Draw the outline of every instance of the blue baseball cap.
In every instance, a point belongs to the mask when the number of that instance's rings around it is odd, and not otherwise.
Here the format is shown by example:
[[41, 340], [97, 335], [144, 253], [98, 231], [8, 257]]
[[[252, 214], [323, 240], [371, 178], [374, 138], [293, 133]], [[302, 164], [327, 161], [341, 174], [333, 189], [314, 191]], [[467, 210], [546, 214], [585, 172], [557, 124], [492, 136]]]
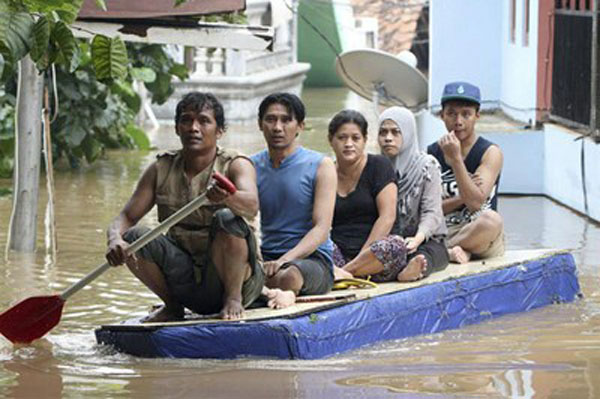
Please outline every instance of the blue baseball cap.
[[452, 82], [445, 85], [442, 96], [441, 101], [442, 106], [448, 101], [453, 100], [459, 100], [473, 102], [480, 106], [481, 100], [480, 90], [478, 87], [467, 82]]

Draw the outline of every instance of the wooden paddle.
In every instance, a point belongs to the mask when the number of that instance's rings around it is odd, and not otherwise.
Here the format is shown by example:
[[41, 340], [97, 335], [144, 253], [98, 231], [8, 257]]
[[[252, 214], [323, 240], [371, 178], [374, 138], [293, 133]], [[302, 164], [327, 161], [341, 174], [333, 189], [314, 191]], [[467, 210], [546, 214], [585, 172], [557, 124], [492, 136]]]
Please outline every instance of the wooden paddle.
[[[110, 264], [106, 261], [80, 280], [68, 288], [59, 295], [39, 296], [27, 298], [0, 314], [0, 333], [14, 343], [29, 343], [43, 336], [59, 323], [65, 301], [71, 296], [110, 268]], [[202, 194], [187, 204], [156, 227], [132, 243], [127, 250], [128, 253], [134, 253], [207, 202], [206, 194]], [[232, 194], [236, 193], [236, 188], [230, 180], [216, 172], [212, 175], [218, 186]]]

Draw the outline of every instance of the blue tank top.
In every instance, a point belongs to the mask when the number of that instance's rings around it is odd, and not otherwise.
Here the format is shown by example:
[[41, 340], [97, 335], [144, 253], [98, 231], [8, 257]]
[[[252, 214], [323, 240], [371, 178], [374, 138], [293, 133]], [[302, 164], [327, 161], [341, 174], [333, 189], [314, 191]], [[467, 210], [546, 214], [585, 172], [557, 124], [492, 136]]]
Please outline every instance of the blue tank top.
[[[260, 206], [262, 245], [261, 251], [265, 259], [276, 259], [296, 246], [300, 241], [313, 227], [312, 219], [317, 170], [323, 158], [322, 154], [299, 146], [294, 153], [284, 159], [279, 168], [273, 168], [267, 149], [251, 157], [256, 169]], [[316, 250], [332, 262], [333, 246], [330, 237]]]
[[[445, 199], [451, 198], [459, 195], [458, 186], [456, 182], [456, 178], [451, 167], [445, 161], [443, 152], [437, 142], [428, 146], [427, 152], [435, 157], [440, 164], [442, 173], [442, 198]], [[497, 191], [500, 178], [499, 174], [488, 198], [482, 206], [482, 208], [474, 212], [470, 212], [466, 206], [464, 206], [446, 215], [446, 225], [460, 224], [464, 222], [473, 220], [484, 210], [488, 209], [497, 210]], [[477, 140], [467, 155], [464, 161], [466, 169], [470, 174], [474, 174], [481, 163], [481, 159], [488, 148], [495, 144], [479, 135]]]

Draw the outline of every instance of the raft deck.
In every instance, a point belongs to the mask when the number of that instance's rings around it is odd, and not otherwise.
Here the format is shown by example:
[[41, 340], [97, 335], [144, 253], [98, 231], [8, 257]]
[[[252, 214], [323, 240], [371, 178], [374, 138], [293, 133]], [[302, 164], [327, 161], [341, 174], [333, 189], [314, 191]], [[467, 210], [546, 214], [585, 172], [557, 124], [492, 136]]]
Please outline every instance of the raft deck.
[[377, 288], [339, 290], [323, 296], [301, 297], [303, 301], [285, 309], [273, 310], [266, 308], [248, 309], [243, 320], [232, 321], [196, 316], [179, 322], [159, 323], [143, 323], [133, 320], [113, 325], [104, 325], [95, 331], [98, 343], [114, 346], [117, 350], [137, 356], [151, 357], [198, 358], [230, 358], [254, 356], [287, 359], [317, 359], [384, 340], [398, 339], [421, 334], [429, 334], [480, 322], [506, 314], [525, 311], [551, 304], [574, 301], [580, 292], [573, 255], [565, 251], [545, 250], [511, 250], [501, 257], [459, 265], [451, 264], [443, 271], [435, 273], [420, 281], [409, 283], [394, 282], [379, 284]]

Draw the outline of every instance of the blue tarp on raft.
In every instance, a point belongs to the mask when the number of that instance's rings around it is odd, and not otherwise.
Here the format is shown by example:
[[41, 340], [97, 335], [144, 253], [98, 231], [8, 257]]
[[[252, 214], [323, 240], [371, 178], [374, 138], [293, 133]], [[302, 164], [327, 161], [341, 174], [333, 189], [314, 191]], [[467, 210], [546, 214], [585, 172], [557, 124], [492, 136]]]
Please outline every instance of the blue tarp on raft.
[[188, 358], [215, 358], [226, 359], [244, 356], [270, 357], [285, 359], [317, 359], [384, 340], [396, 339], [422, 334], [428, 334], [481, 322], [501, 315], [529, 310], [550, 304], [572, 301], [579, 293], [575, 263], [571, 254], [557, 254], [549, 257], [495, 270], [422, 286], [345, 304], [337, 307], [294, 318], [281, 318], [258, 321], [218, 323], [166, 327], [155, 330], [123, 331], [106, 327], [96, 330], [98, 343], [113, 345], [117, 350], [138, 356]]

